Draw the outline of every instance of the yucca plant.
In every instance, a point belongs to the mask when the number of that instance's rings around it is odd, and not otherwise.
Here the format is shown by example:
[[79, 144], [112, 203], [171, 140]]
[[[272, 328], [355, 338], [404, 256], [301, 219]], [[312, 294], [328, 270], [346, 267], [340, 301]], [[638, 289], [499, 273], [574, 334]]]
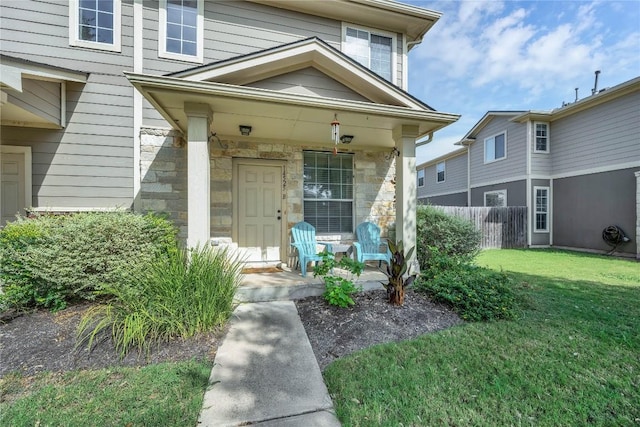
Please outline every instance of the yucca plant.
[[402, 240], [395, 243], [389, 240], [388, 245], [391, 253], [390, 262], [385, 273], [388, 278], [388, 283], [383, 283], [387, 291], [390, 304], [400, 306], [404, 304], [405, 291], [413, 282], [418, 274], [410, 272], [410, 260], [415, 247], [411, 247], [406, 255], [404, 252], [404, 248]]

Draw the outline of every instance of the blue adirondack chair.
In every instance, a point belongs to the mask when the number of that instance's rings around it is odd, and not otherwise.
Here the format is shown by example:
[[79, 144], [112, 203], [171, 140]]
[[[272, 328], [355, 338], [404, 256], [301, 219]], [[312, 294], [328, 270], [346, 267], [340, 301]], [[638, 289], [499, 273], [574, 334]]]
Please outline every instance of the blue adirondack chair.
[[[323, 244], [316, 241], [316, 237], [315, 228], [310, 224], [304, 221], [302, 221], [295, 224], [291, 230], [292, 241], [291, 245], [296, 248], [302, 276], [305, 277], [307, 270], [307, 264], [310, 262], [317, 262], [322, 260], [322, 258], [317, 252], [317, 244]], [[331, 250], [330, 245], [325, 244], [329, 253]]]
[[[381, 241], [380, 234], [380, 228], [376, 225], [370, 222], [363, 222], [357, 226], [356, 231], [357, 241], [353, 243], [356, 250], [356, 258], [360, 263], [371, 260], [378, 260], [381, 267], [382, 260], [383, 261], [390, 265], [390, 255], [387, 243]], [[382, 252], [381, 250], [381, 246], [385, 246]]]

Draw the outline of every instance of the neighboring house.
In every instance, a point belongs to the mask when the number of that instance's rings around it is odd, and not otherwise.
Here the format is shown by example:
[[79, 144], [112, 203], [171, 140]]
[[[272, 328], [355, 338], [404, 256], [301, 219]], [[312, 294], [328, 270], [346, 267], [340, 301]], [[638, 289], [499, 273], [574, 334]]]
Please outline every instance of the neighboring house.
[[[489, 111], [458, 143], [462, 148], [446, 157], [418, 165], [418, 175], [425, 174], [425, 187], [418, 192], [421, 203], [466, 206], [528, 206], [528, 241], [530, 246], [550, 246], [605, 251], [611, 249], [602, 239], [602, 230], [611, 225], [618, 225], [632, 241], [616, 248], [621, 252], [640, 256], [640, 130], [640, 76], [557, 109], [549, 111]], [[446, 187], [436, 181], [436, 167], [444, 162]]]
[[0, 2], [1, 88], [2, 223], [24, 209], [63, 212], [121, 208], [168, 213], [191, 247], [210, 241], [242, 247], [252, 261], [287, 261], [291, 226], [302, 219], [312, 223], [322, 239], [352, 240], [355, 226], [362, 221], [375, 221], [385, 230], [395, 222], [397, 238], [415, 242], [415, 142], [458, 119], [457, 115], [437, 112], [407, 92], [408, 54], [440, 17], [440, 13], [388, 0], [278, 1], [133, 0], [129, 1], [24, 1]]
[[417, 181], [418, 197], [419, 203], [444, 206], [467, 206], [467, 190], [468, 180], [467, 147], [460, 147], [453, 151], [417, 166]]

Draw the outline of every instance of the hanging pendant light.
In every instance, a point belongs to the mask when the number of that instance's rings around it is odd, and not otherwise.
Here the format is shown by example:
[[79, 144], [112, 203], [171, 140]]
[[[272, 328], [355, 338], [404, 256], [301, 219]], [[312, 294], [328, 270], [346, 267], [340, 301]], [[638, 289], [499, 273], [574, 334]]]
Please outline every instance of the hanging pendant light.
[[332, 141], [334, 141], [335, 146], [333, 150], [333, 154], [337, 156], [337, 145], [340, 140], [340, 124], [337, 118], [337, 114], [334, 114], [334, 119], [331, 123], [331, 130], [332, 134], [331, 135]]

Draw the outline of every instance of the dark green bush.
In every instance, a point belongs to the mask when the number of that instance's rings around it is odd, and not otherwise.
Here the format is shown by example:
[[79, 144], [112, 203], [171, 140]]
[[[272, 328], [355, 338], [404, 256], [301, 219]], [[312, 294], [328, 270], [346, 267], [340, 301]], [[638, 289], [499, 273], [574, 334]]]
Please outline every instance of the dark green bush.
[[0, 281], [3, 291], [0, 295], [0, 309], [41, 306], [56, 310], [64, 308], [68, 301], [83, 299], [92, 300], [104, 287], [122, 286], [128, 283], [137, 271], [145, 268], [158, 256], [165, 254], [176, 245], [176, 229], [169, 221], [151, 214], [143, 215], [121, 212], [81, 213], [59, 216], [44, 215], [30, 219], [22, 218], [5, 226], [0, 232]]
[[421, 270], [428, 270], [431, 253], [428, 249], [435, 248], [450, 257], [454, 257], [462, 262], [469, 262], [476, 256], [480, 249], [481, 234], [469, 221], [453, 216], [448, 215], [436, 208], [428, 206], [417, 206], [417, 257]]
[[459, 261], [458, 257], [450, 257], [440, 252], [436, 249], [431, 249], [432, 264], [430, 269], [422, 272], [420, 278], [413, 284], [417, 290], [427, 293], [433, 301], [445, 303], [451, 306], [464, 320], [477, 321], [513, 318], [517, 312], [519, 296], [514, 290], [512, 282], [506, 274]]

